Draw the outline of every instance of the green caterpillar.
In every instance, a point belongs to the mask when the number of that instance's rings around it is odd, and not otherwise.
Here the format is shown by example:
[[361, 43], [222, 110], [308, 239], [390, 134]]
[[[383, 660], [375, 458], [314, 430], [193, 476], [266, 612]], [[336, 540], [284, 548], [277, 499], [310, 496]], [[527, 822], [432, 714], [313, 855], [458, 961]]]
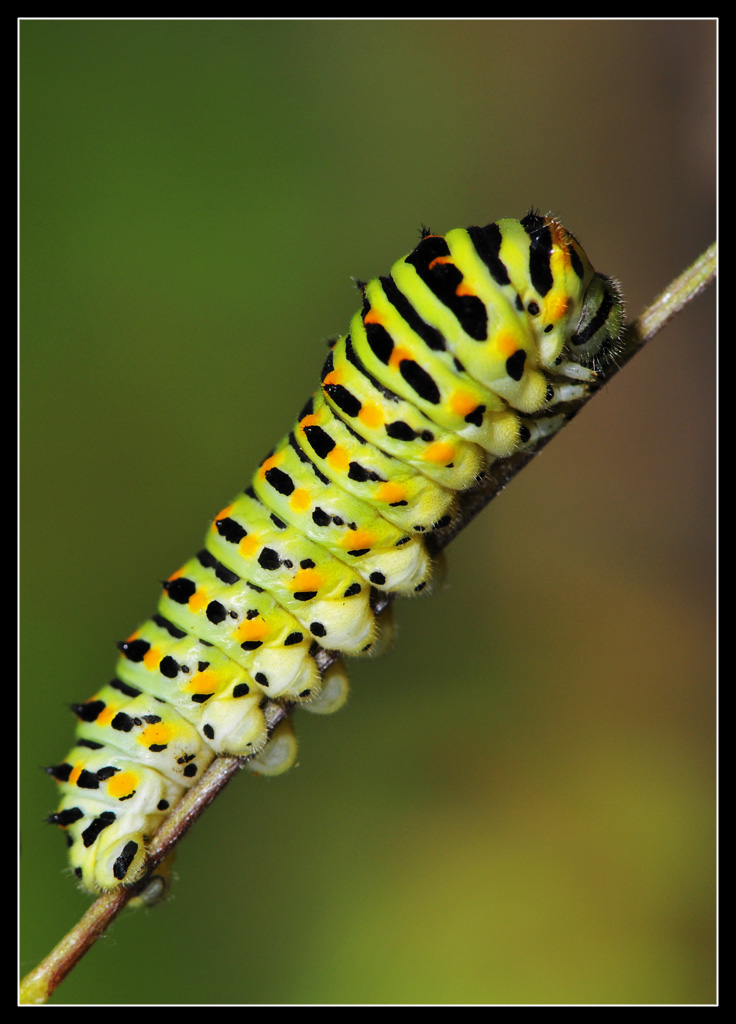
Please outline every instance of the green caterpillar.
[[390, 274], [362, 285], [363, 304], [344, 335], [332, 344], [317, 387], [289, 432], [256, 469], [251, 485], [214, 518], [201, 551], [165, 582], [157, 613], [122, 643], [115, 678], [85, 703], [72, 706], [78, 720], [76, 744], [63, 763], [47, 769], [60, 786], [61, 803], [49, 820], [65, 829], [72, 868], [86, 890], [105, 890], [140, 880], [146, 873], [146, 841], [216, 755], [254, 756], [261, 771], [281, 771], [292, 762], [296, 748], [284, 726], [279, 745], [270, 737], [263, 709], [266, 701], [297, 702], [327, 713], [343, 701], [347, 686], [339, 670], [323, 681], [314, 659], [317, 646], [355, 656], [376, 651], [380, 630], [370, 602], [372, 589], [410, 595], [426, 589], [432, 570], [424, 536], [452, 522], [458, 494], [476, 485], [492, 460], [503, 458], [557, 430], [585, 396], [598, 368], [614, 356], [623, 321], [623, 305], [616, 282], [594, 271], [578, 241], [554, 219], [531, 212], [521, 220], [508, 219], [439, 236], [424, 232], [416, 249], [393, 265]]

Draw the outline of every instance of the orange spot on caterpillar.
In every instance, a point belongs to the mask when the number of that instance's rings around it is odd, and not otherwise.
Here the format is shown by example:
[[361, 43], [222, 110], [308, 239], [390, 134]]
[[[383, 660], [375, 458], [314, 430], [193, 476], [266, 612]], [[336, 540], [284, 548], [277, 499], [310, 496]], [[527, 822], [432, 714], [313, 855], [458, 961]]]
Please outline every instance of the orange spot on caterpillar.
[[215, 516], [211, 525], [211, 530], [216, 533], [217, 531], [216, 523], [229, 517], [233, 509], [233, 505], [231, 504], [222, 509], [219, 513]]
[[389, 364], [392, 368], [397, 369], [401, 361], [406, 360], [412, 360], [413, 358], [412, 353], [407, 349], [396, 345], [392, 350], [389, 360]]
[[342, 371], [335, 369], [325, 376], [323, 380], [323, 386], [333, 385], [337, 385], [341, 384], [344, 378]]
[[477, 400], [474, 396], [464, 392], [454, 392], [450, 397], [450, 407], [453, 412], [458, 415], [464, 417], [474, 410], [478, 404]]
[[193, 612], [196, 613], [200, 612], [209, 602], [207, 594], [204, 588], [198, 588], [189, 599], [188, 604], [189, 609]]
[[377, 499], [388, 504], [392, 504], [406, 499], [407, 492], [405, 486], [389, 481], [383, 483], [377, 488], [376, 495]]
[[239, 551], [243, 557], [252, 557], [259, 548], [261, 543], [260, 539], [260, 535], [249, 533], [239, 542]]
[[154, 746], [166, 746], [172, 737], [172, 728], [164, 722], [150, 724], [145, 727], [138, 738], [138, 742], [147, 747]]
[[150, 671], [156, 670], [159, 666], [162, 659], [161, 648], [152, 645], [143, 657], [143, 662], [146, 668]]
[[289, 587], [294, 592], [306, 592], [317, 591], [324, 585], [324, 577], [322, 573], [315, 569], [303, 569], [298, 571], [290, 582]]
[[347, 470], [350, 464], [350, 460], [349, 453], [341, 446], [336, 446], [327, 454], [327, 460], [333, 468], [339, 471], [343, 471]]
[[309, 492], [304, 488], [296, 488], [289, 499], [289, 504], [294, 511], [304, 511], [309, 508], [311, 503], [310, 501]]
[[517, 337], [513, 334], [507, 331], [501, 330], [495, 336], [495, 344], [501, 356], [506, 359], [515, 353], [520, 347]]
[[375, 429], [383, 425], [385, 418], [383, 411], [377, 405], [365, 403], [361, 408], [358, 414], [358, 419], [368, 427]]
[[217, 674], [211, 670], [204, 670], [195, 674], [185, 688], [187, 692], [200, 694], [216, 692], [218, 688], [218, 681]]
[[445, 465], [452, 461], [455, 455], [455, 450], [453, 446], [445, 442], [435, 442], [426, 449], [422, 456], [426, 461], [433, 462], [439, 465]]
[[340, 546], [347, 550], [355, 550], [371, 548], [375, 542], [375, 535], [369, 531], [360, 529], [353, 531], [347, 530], [340, 541]]
[[428, 268], [431, 272], [437, 265], [454, 264], [452, 257], [448, 256], [440, 256], [437, 257], [429, 263]]
[[276, 467], [283, 460], [283, 455], [280, 451], [266, 458], [258, 469], [258, 473], [261, 479], [265, 479], [266, 472], [270, 469]]
[[106, 788], [109, 795], [115, 799], [119, 799], [132, 796], [136, 789], [139, 781], [138, 776], [130, 770], [118, 773], [110, 778], [107, 783]]
[[239, 643], [258, 641], [262, 641], [269, 635], [269, 629], [267, 624], [261, 617], [246, 620], [236, 629], [235, 634]]
[[570, 300], [568, 296], [564, 295], [549, 299], [545, 304], [545, 311], [549, 320], [555, 322], [559, 320], [565, 316], [570, 306]]
[[107, 704], [97, 717], [96, 724], [101, 726], [105, 726], [109, 724], [118, 712], [118, 707], [115, 705]]

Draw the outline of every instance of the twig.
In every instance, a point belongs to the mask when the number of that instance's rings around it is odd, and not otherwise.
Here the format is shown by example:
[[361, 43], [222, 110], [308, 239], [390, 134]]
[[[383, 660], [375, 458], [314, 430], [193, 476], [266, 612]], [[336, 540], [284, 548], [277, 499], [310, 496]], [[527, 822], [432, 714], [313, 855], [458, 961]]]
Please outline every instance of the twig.
[[[150, 873], [140, 884], [101, 895], [77, 924], [39, 965], [22, 980], [19, 1001], [24, 1004], [44, 1003], [68, 973], [91, 947], [129, 901], [141, 893], [150, 877]], [[679, 277], [646, 308], [635, 322], [624, 328], [621, 348], [613, 361], [599, 373], [597, 384], [583, 402], [574, 409], [574, 415], [653, 337], [681, 310], [714, 279], [716, 272], [716, 247], [715, 242]], [[192, 825], [236, 773], [244, 767], [247, 759], [222, 756], [215, 759], [195, 786], [189, 789], [153, 838], [148, 851], [151, 872], [165, 859]], [[494, 463], [481, 484], [461, 495], [459, 513], [451, 525], [427, 537], [427, 544], [432, 554], [438, 553], [460, 532], [555, 435], [545, 438], [531, 450], [526, 450]], [[265, 709], [270, 731], [291, 714], [294, 706], [269, 702]], [[321, 673], [338, 658], [337, 654], [320, 649], [315, 657]], [[393, 600], [391, 594], [376, 594], [373, 607], [377, 614]]]

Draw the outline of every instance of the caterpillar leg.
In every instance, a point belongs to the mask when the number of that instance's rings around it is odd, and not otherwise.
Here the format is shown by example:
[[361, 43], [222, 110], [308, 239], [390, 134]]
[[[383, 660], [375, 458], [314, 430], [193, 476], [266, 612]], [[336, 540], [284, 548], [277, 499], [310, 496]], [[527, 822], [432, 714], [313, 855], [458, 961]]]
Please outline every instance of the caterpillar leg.
[[303, 705], [304, 709], [314, 714], [327, 715], [335, 713], [345, 705], [349, 695], [349, 679], [343, 659], [338, 659], [324, 672], [322, 690], [318, 698], [310, 703]]
[[150, 909], [156, 907], [165, 900], [170, 890], [173, 879], [173, 866], [176, 856], [176, 850], [172, 850], [170, 854], [152, 871], [138, 895], [129, 900], [129, 907]]

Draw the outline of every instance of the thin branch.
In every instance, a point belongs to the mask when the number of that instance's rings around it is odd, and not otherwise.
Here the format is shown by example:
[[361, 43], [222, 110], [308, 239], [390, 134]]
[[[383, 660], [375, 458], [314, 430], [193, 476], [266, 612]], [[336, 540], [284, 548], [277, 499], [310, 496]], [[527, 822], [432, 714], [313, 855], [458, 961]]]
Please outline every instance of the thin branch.
[[[45, 1003], [57, 986], [89, 949], [129, 901], [144, 890], [150, 878], [150, 871], [148, 877], [136, 885], [104, 894], [98, 898], [78, 923], [40, 964], [22, 980], [20, 1003]], [[716, 247], [715, 242], [679, 277], [646, 308], [635, 322], [625, 327], [620, 348], [614, 361], [601, 371], [595, 386], [583, 402], [572, 411], [570, 419], [650, 340], [681, 310], [714, 279], [716, 272]], [[151, 872], [165, 859], [192, 825], [236, 773], [244, 767], [247, 760], [223, 755], [215, 759], [195, 786], [188, 790], [153, 838], [148, 851]], [[426, 538], [431, 554], [438, 553], [533, 459], [552, 438], [553, 434], [539, 442], [532, 450], [525, 450], [493, 463], [481, 484], [460, 495], [460, 510], [452, 524]], [[270, 731], [291, 714], [294, 705], [269, 702], [264, 708]], [[340, 656], [320, 649], [315, 657], [321, 673]], [[375, 594], [373, 608], [377, 614], [391, 602], [392, 594]]]

